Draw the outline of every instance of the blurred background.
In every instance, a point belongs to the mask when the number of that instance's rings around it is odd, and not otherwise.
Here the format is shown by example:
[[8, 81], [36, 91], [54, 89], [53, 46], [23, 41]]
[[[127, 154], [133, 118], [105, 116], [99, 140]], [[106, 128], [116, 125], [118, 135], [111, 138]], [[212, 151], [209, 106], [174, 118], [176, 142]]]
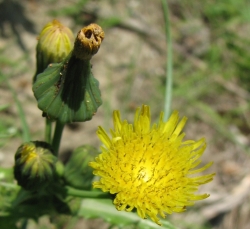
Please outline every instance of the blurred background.
[[[35, 49], [39, 32], [51, 19], [57, 19], [62, 23], [71, 28], [75, 35], [84, 26], [94, 22], [102, 26], [105, 32], [105, 38], [97, 55], [92, 58], [93, 73], [100, 83], [103, 104], [91, 121], [67, 125], [63, 134], [60, 156], [63, 161], [67, 160], [68, 156], [77, 145], [90, 144], [99, 148], [100, 144], [95, 133], [98, 125], [108, 129], [112, 128], [112, 110], [117, 109], [121, 110], [122, 118], [132, 122], [135, 109], [143, 104], [150, 105], [154, 122], [158, 120], [159, 114], [164, 108], [166, 50], [167, 51], [164, 29], [165, 24], [160, 0], [91, 0], [0, 0], [0, 167], [12, 167], [14, 163], [13, 155], [20, 144], [22, 131], [16, 104], [8, 84], [15, 90], [22, 105], [29, 125], [33, 140], [43, 140], [44, 122], [31, 89], [36, 62], [35, 57]], [[201, 187], [200, 193], [211, 193], [210, 197], [187, 209], [186, 213], [167, 216], [172, 223], [182, 229], [250, 229], [250, 138], [250, 108], [249, 104], [250, 94], [250, 0], [226, 0], [222, 1], [208, 0], [168, 0], [173, 44], [173, 109], [177, 109], [181, 116], [188, 116], [188, 122], [185, 128], [186, 140], [206, 137], [208, 145], [203, 157], [203, 165], [211, 160], [215, 162], [208, 172], [217, 172], [214, 181]], [[108, 228], [109, 224], [99, 220], [81, 220], [72, 228]], [[30, 228], [53, 229], [52, 225], [45, 216], [38, 225], [31, 222]], [[65, 220], [61, 228], [68, 228]]]

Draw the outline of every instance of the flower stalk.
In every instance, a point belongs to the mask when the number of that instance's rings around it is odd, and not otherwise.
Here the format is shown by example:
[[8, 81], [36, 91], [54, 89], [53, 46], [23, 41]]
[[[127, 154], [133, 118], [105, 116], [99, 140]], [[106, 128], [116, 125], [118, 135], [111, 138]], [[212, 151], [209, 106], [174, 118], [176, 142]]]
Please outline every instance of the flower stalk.
[[110, 198], [110, 194], [108, 193], [99, 192], [93, 191], [86, 191], [78, 189], [73, 188], [69, 186], [65, 186], [65, 188], [63, 189], [67, 195], [77, 197], [85, 198], [102, 199], [108, 199]]
[[51, 138], [52, 128], [52, 124], [51, 120], [46, 117], [46, 119], [45, 123], [46, 121], [45, 126], [45, 141], [50, 144], [51, 144]]
[[166, 77], [165, 94], [164, 107], [164, 111], [165, 117], [164, 115], [164, 120], [167, 120], [169, 117], [171, 113], [172, 97], [173, 74], [172, 47], [172, 41], [170, 25], [169, 16], [168, 4], [166, 0], [162, 0], [163, 11], [164, 15], [165, 23], [165, 31], [167, 47], [167, 51], [166, 68]]
[[56, 124], [54, 135], [52, 143], [52, 147], [54, 151], [54, 155], [57, 156], [58, 156], [59, 149], [62, 136], [64, 127], [64, 124], [59, 121], [57, 121]]

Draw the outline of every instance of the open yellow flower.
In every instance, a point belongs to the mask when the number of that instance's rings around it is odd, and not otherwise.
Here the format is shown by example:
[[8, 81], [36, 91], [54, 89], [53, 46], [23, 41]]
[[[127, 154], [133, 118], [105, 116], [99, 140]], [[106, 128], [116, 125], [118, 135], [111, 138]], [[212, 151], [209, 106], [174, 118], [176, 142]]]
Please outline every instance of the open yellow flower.
[[187, 206], [193, 205], [195, 201], [207, 198], [209, 194], [195, 194], [200, 185], [210, 182], [213, 178], [214, 174], [196, 176], [192, 175], [207, 169], [212, 163], [209, 163], [201, 168], [195, 169], [201, 162], [199, 159], [207, 146], [204, 138], [197, 141], [190, 140], [186, 141], [182, 141], [185, 134], [181, 132], [188, 118], [184, 117], [179, 121], [178, 111], [173, 112], [167, 123], [163, 121], [163, 112], [161, 113], [159, 123], [155, 124], [151, 127], [150, 107], [144, 104], [141, 109], [137, 109], [135, 115], [134, 124], [130, 124], [125, 120], [121, 122], [120, 111], [114, 111], [113, 116], [114, 128], [111, 132], [112, 137], [110, 138], [102, 127], [99, 127], [97, 133], [104, 146], [100, 155], [96, 157], [94, 162], [88, 163], [94, 170], [94, 174], [101, 177], [101, 179], [93, 183], [93, 187], [103, 189], [101, 190], [115, 195], [114, 204], [118, 210], [132, 211], [135, 207], [139, 216], [145, 219], [148, 215], [155, 222], [160, 225], [158, 215], [165, 217], [165, 213], [170, 214], [173, 212], [183, 212]]

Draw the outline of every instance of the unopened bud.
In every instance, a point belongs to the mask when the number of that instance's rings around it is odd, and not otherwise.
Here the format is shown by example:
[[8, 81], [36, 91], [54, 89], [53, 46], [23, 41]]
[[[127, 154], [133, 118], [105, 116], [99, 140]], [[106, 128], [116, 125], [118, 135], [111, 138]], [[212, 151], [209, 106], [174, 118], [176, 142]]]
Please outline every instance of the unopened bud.
[[56, 172], [55, 165], [58, 159], [52, 154], [52, 150], [50, 144], [43, 142], [35, 141], [33, 142], [28, 142], [21, 145], [17, 150], [15, 157], [14, 175], [19, 185], [28, 190], [32, 191], [44, 188], [54, 180], [56, 176]]
[[90, 189], [92, 185], [92, 181], [94, 176], [92, 172], [93, 172], [93, 169], [87, 164], [91, 161], [98, 155], [98, 150], [92, 146], [86, 145], [78, 148], [74, 150], [70, 159], [66, 165], [65, 168], [64, 178], [65, 178], [67, 184], [80, 189]]
[[58, 63], [60, 62], [72, 51], [74, 38], [72, 31], [67, 27], [63, 25], [58, 21], [57, 20], [53, 20], [53, 21], [46, 24], [44, 28], [42, 30], [38, 38], [38, 42], [36, 50], [37, 66], [37, 70], [34, 78], [34, 82], [36, 81], [37, 75], [45, 70], [50, 63]]

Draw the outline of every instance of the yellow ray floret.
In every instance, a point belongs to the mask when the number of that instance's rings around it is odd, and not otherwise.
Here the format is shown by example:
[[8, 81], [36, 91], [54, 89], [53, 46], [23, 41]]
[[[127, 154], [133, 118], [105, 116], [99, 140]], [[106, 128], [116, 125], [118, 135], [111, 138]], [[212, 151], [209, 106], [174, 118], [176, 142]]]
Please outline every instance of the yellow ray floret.
[[193, 205], [195, 201], [207, 198], [208, 194], [199, 195], [195, 194], [201, 184], [205, 184], [213, 179], [214, 174], [198, 176], [193, 175], [208, 168], [212, 163], [207, 164], [201, 168], [195, 169], [201, 162], [199, 159], [203, 153], [206, 147], [205, 138], [198, 141], [182, 141], [185, 134], [181, 132], [186, 122], [187, 118], [185, 117], [180, 120], [177, 110], [173, 113], [167, 122], [163, 122], [163, 113], [161, 113], [159, 122], [151, 126], [150, 107], [144, 104], [141, 109], [139, 108], [135, 112], [134, 124], [130, 124], [125, 120], [121, 120], [119, 111], [114, 111], [113, 116], [114, 130], [111, 130], [111, 136], [110, 138], [103, 128], [99, 127], [97, 133], [104, 146], [100, 155], [96, 157], [94, 162], [88, 163], [94, 170], [95, 175], [100, 176], [100, 180], [93, 183], [94, 188], [99, 188], [103, 191], [115, 194], [114, 204], [118, 210], [132, 211], [135, 207], [139, 216], [143, 218], [149, 217], [155, 222], [160, 225], [158, 216], [165, 218], [165, 213], [170, 214], [173, 212], [184, 212], [186, 206]]

